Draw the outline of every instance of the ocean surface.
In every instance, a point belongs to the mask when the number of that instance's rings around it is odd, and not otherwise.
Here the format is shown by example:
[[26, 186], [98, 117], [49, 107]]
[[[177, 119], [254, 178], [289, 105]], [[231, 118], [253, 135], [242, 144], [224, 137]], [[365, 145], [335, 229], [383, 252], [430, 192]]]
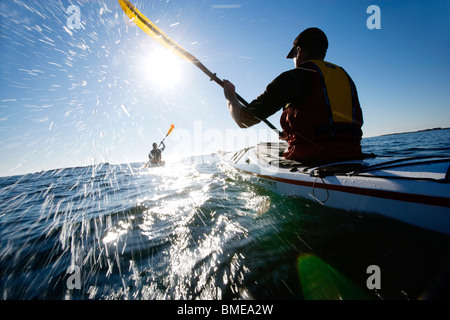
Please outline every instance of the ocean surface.
[[[368, 299], [392, 299], [449, 298], [450, 237], [379, 216], [330, 209], [295, 198], [282, 197], [244, 181], [212, 154], [168, 163], [166, 167], [147, 169], [140, 163], [115, 165], [105, 164], [95, 166], [59, 169], [38, 173], [0, 178], [0, 299], [154, 299], [159, 300], [190, 299], [327, 299], [331, 298]], [[367, 138], [363, 140], [364, 151], [386, 156], [450, 155], [450, 130], [441, 130]], [[380, 273], [373, 272], [368, 266], [378, 266]]]

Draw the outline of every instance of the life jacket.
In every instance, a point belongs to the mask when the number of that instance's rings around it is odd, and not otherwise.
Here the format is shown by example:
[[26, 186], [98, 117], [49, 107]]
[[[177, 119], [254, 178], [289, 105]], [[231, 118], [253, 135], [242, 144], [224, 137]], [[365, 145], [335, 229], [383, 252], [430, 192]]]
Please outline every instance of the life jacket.
[[[297, 82], [298, 90], [298, 96], [289, 104], [285, 107], [280, 120], [282, 128], [287, 134], [287, 139], [289, 146], [284, 155], [287, 159], [302, 160], [346, 160], [352, 158], [357, 158], [362, 154], [360, 144], [362, 133], [361, 129], [363, 122], [362, 114], [355, 85], [345, 70], [338, 66], [328, 62], [317, 60], [310, 60], [298, 67], [302, 73], [295, 69], [290, 72]], [[304, 75], [307, 71], [311, 79], [311, 87], [308, 96], [301, 96], [299, 76]]]

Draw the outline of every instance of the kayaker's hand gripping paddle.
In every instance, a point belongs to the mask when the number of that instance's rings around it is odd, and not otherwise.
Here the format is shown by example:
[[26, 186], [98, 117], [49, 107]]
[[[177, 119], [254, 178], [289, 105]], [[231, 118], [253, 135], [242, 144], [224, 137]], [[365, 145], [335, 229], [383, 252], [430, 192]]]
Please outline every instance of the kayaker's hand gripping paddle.
[[[220, 79], [208, 69], [196, 58], [176, 43], [165, 34], [154, 24], [148, 19], [127, 0], [118, 0], [121, 7], [129, 18], [140, 28], [156, 41], [182, 58], [194, 64], [207, 75], [210, 77], [211, 81], [214, 81], [222, 87], [224, 86], [223, 80]], [[280, 136], [280, 131], [275, 128], [267, 119], [261, 120]], [[236, 94], [237, 98], [244, 106], [248, 107], [249, 105], [240, 95]]]

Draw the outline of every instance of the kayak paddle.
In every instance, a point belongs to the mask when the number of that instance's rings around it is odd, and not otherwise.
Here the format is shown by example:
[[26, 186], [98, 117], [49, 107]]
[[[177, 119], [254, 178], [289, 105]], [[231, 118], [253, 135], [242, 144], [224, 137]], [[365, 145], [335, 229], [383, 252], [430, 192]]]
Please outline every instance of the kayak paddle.
[[169, 129], [166, 135], [162, 141], [160, 143], [158, 147], [158, 149], [160, 145], [161, 146], [166, 138], [174, 129], [174, 124], [172, 124]]
[[[140, 28], [160, 44], [182, 58], [192, 63], [210, 77], [210, 80], [215, 82], [222, 87], [224, 86], [223, 80], [220, 79], [208, 69], [196, 58], [176, 43], [165, 34], [153, 23], [138, 10], [127, 0], [118, 0], [121, 7], [129, 18]], [[280, 136], [280, 131], [266, 119], [261, 120]], [[248, 107], [249, 105], [240, 95], [236, 94], [237, 97], [242, 104]]]

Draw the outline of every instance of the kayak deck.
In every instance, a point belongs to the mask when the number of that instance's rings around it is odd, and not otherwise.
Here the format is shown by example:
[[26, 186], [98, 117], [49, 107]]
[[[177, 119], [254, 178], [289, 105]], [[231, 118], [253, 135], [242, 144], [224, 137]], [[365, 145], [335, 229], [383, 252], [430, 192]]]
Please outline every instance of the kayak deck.
[[450, 182], [450, 157], [432, 156], [394, 159], [390, 156], [388, 161], [375, 157], [363, 160], [357, 160], [312, 166], [308, 166], [296, 161], [284, 159], [281, 154], [287, 147], [287, 143], [261, 143], [256, 146], [256, 156], [262, 161], [272, 166], [277, 166], [281, 168], [288, 168], [292, 171], [297, 170], [315, 176], [323, 177], [336, 174], [358, 176], [381, 176], [393, 178], [428, 179], [440, 182]]
[[411, 224], [424, 228], [450, 234], [450, 157], [387, 158], [375, 158], [315, 166], [309, 166], [293, 161], [284, 159], [280, 156], [288, 145], [284, 143], [261, 143], [256, 146], [244, 149], [225, 155], [223, 161], [242, 173], [257, 184], [279, 194], [299, 197], [317, 202], [329, 207], [348, 210], [381, 214]]

